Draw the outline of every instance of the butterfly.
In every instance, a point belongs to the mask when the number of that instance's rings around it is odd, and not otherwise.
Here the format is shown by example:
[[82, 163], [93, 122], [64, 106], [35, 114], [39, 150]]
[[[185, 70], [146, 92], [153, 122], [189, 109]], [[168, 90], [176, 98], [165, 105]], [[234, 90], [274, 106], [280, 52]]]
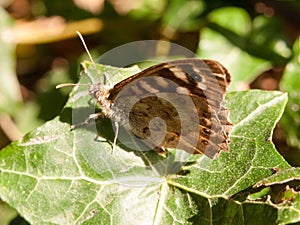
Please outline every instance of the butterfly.
[[[174, 148], [183, 150], [191, 154], [204, 154], [211, 158], [217, 157], [220, 151], [228, 151], [229, 135], [233, 125], [228, 121], [229, 110], [224, 105], [224, 98], [227, 88], [230, 83], [230, 75], [226, 68], [216, 61], [210, 60], [203, 60], [195, 58], [189, 58], [187, 59], [177, 60], [161, 63], [150, 67], [112, 86], [106, 85], [99, 83], [90, 85], [89, 92], [92, 97], [95, 98], [101, 109], [101, 114], [111, 119], [118, 127], [121, 126], [131, 133], [135, 139], [141, 141], [147, 146], [148, 150], [152, 149], [159, 153], [166, 152], [165, 148]], [[116, 138], [120, 139], [116, 131]]]
[[[115, 125], [116, 131], [113, 148], [116, 146], [117, 140], [121, 140], [123, 145], [129, 139], [138, 142], [142, 141], [148, 148], [144, 149], [132, 149], [145, 151], [153, 150], [159, 153], [166, 153], [166, 148], [171, 148], [180, 149], [192, 154], [204, 154], [211, 158], [217, 157], [221, 151], [229, 151], [229, 135], [232, 129], [232, 124], [228, 121], [229, 111], [224, 105], [224, 98], [231, 79], [230, 75], [226, 68], [216, 61], [212, 60], [203, 60], [196, 58], [186, 58], [188, 59], [177, 60], [161, 63], [150, 67], [136, 74], [131, 76], [112, 86], [101, 83], [89, 84], [89, 93], [97, 102], [100, 105], [101, 113], [91, 114], [86, 122], [90, 119], [96, 119], [99, 115], [104, 116], [112, 120]], [[92, 58], [81, 34], [77, 32], [90, 59], [95, 70], [97, 71], [96, 65]], [[122, 135], [119, 132], [119, 127], [124, 127], [132, 136]], [[68, 86], [76, 86], [76, 84], [60, 84], [57, 88]], [[108, 78], [105, 73], [103, 77]], [[124, 145], [128, 147], [128, 142]]]

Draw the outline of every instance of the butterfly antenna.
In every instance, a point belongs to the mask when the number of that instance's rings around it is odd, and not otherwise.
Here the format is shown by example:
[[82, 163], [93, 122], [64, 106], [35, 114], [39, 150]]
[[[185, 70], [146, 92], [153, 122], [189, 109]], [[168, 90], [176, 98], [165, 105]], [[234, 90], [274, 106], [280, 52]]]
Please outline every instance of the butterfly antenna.
[[70, 83], [66, 83], [62, 84], [56, 85], [56, 89], [57, 89], [70, 86], [78, 86], [78, 84]]
[[[79, 31], [76, 31], [76, 32], [80, 39], [84, 47], [86, 52], [87, 52], [88, 56], [92, 63], [96, 72], [98, 73], [98, 71], [96, 65], [96, 64], [93, 59], [90, 53], [90, 51], [89, 51], [87, 46], [82, 35]], [[107, 81], [111, 84], [110, 80], [108, 78], [105, 74], [104, 72], [104, 76]]]
[[81, 85], [79, 86], [87, 85], [87, 86], [90, 84], [81, 84], [75, 83], [77, 84], [71, 83], [65, 83], [57, 85], [56, 84], [56, 89], [62, 88], [65, 87], [74, 86], [78, 86]]

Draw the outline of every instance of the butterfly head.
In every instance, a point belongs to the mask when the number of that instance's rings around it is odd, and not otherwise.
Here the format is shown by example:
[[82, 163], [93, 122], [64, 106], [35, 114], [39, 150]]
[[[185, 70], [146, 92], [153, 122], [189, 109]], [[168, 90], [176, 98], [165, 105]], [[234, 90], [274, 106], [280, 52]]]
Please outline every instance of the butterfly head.
[[98, 84], [93, 84], [89, 85], [89, 90], [88, 88], [89, 93], [93, 99], [97, 99], [96, 100], [101, 107], [101, 112], [102, 110], [103, 114], [109, 117], [110, 115], [110, 110], [112, 102], [109, 99], [108, 101], [108, 97], [110, 93], [110, 89], [112, 89], [107, 85], [102, 84], [104, 83], [96, 83]]

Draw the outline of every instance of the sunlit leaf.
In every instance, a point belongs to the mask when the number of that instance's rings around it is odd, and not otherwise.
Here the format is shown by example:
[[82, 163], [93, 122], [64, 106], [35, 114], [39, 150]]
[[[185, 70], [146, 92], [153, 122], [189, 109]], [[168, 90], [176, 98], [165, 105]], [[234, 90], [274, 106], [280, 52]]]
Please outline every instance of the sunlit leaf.
[[[193, 156], [180, 150], [171, 150], [165, 158], [152, 151], [146, 152], [135, 151], [118, 145], [113, 149], [112, 145], [114, 136], [110, 121], [106, 119], [99, 119], [96, 124], [91, 121], [88, 125], [77, 126], [72, 131], [70, 126], [84, 120], [99, 107], [88, 94], [86, 84], [74, 88], [67, 104], [61, 115], [29, 133], [20, 141], [16, 141], [0, 152], [0, 196], [13, 207], [32, 224], [75, 224], [79, 223], [102, 224], [197, 224], [224, 224], [224, 220], [231, 224], [254, 224], [259, 217], [261, 221], [270, 221], [263, 224], [274, 224], [277, 210], [266, 204], [241, 203], [227, 198], [249, 187], [272, 174], [273, 166], [282, 169], [290, 167], [279, 154], [270, 140], [275, 123], [279, 120], [287, 100], [287, 95], [279, 92], [252, 91], [227, 94], [227, 106], [231, 111], [230, 118], [234, 126], [231, 136], [230, 153], [222, 152], [219, 158], [213, 160], [205, 156]], [[124, 69], [98, 65], [97, 69], [103, 74], [109, 75], [110, 81], [114, 83], [138, 71], [137, 67]], [[88, 76], [92, 78], [93, 84], [103, 80], [103, 76], [96, 73], [89, 63], [85, 62], [83, 66], [85, 70], [80, 83], [90, 83]], [[252, 216], [255, 211], [256, 220]], [[265, 215], [270, 215], [267, 220]]]

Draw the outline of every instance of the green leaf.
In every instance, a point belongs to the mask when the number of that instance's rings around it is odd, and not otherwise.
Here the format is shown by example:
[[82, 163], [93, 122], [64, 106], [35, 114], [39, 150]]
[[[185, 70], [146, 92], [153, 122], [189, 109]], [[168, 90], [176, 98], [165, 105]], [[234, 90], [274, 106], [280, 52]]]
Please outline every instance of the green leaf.
[[204, 3], [201, 1], [191, 1], [173, 0], [168, 7], [164, 14], [162, 19], [162, 23], [165, 27], [165, 33], [166, 31], [168, 35], [174, 35], [175, 31], [191, 30], [194, 28], [199, 26], [199, 19], [195, 19], [204, 11]]
[[277, 206], [278, 210], [278, 218], [277, 220], [278, 224], [284, 224], [299, 223], [300, 211], [300, 194], [298, 193], [293, 193], [293, 196], [289, 199], [293, 201], [287, 201]]
[[205, 58], [212, 59], [216, 60], [220, 62], [227, 68], [230, 73], [232, 77], [232, 82], [230, 86], [230, 90], [239, 89], [240, 86], [244, 86], [250, 83], [260, 74], [264, 71], [271, 68], [271, 63], [265, 60], [252, 56], [238, 47], [229, 42], [225, 37], [219, 34], [219, 33], [208, 28], [204, 28], [201, 33], [201, 36], [199, 48], [197, 55], [201, 58]]
[[105, 73], [113, 84], [139, 71], [136, 67], [124, 69], [101, 65], [97, 65], [97, 73], [88, 62], [83, 63], [84, 73], [79, 86], [75, 87], [61, 115], [26, 135], [23, 140], [14, 142], [0, 152], [0, 192], [1, 198], [17, 209], [20, 214], [32, 224], [142, 224], [200, 224], [225, 224], [256, 224], [251, 215], [256, 212], [256, 217], [266, 221], [265, 215], [273, 215], [269, 221], [273, 222], [277, 211], [272, 207], [264, 204], [242, 203], [227, 198], [249, 187], [272, 174], [273, 166], [282, 169], [290, 167], [279, 154], [271, 142], [272, 130], [283, 112], [287, 99], [287, 95], [280, 92], [251, 91], [227, 94], [227, 106], [231, 111], [230, 118], [234, 125], [231, 136], [230, 153], [222, 152], [219, 158], [213, 160], [205, 156], [192, 155], [180, 150], [171, 150], [167, 156], [163, 157], [152, 151], [146, 152], [134, 151], [119, 145], [113, 149], [114, 134], [110, 121], [104, 118], [71, 129], [71, 125], [82, 122], [99, 107], [96, 102], [92, 103], [85, 84], [91, 82], [96, 83], [102, 80]]
[[296, 190], [298, 185], [296, 182], [296, 188], [289, 188], [288, 184], [295, 186], [292, 182], [300, 179], [300, 168], [293, 167], [288, 169], [280, 170], [271, 176], [264, 179], [255, 184], [254, 187], [267, 186], [268, 188], [273, 187], [276, 191], [276, 186], [280, 191], [280, 184], [286, 184], [285, 189], [280, 192], [276, 194], [276, 204], [271, 202], [267, 203], [278, 209], [278, 218], [277, 222], [280, 224], [288, 224], [292, 223], [299, 222], [300, 212], [300, 193]]
[[285, 65], [292, 55], [291, 44], [288, 40], [283, 32], [285, 26], [281, 20], [275, 17], [269, 17], [260, 15], [253, 19], [253, 26], [252, 31], [249, 37], [250, 41], [249, 45], [246, 46], [246, 50], [250, 53], [261, 58], [272, 61], [273, 64], [278, 65]]
[[178, 189], [171, 192], [172, 198], [168, 196], [167, 200], [167, 204], [164, 209], [167, 211], [159, 224], [191, 224], [212, 225], [210, 224], [219, 225], [227, 224], [242, 225], [272, 225], [276, 224], [277, 216], [277, 209], [274, 207], [263, 203], [251, 202], [239, 202], [220, 197], [218, 198], [208, 198], [189, 192]]
[[6, 112], [12, 115], [20, 106], [21, 99], [21, 95], [19, 86], [15, 72], [15, 63], [14, 58], [15, 48], [15, 44], [13, 44], [12, 36], [14, 36], [10, 34], [13, 25], [13, 21], [5, 11], [4, 9], [0, 7], [0, 46], [1, 50], [0, 71], [0, 112]]
[[300, 180], [300, 168], [294, 167], [283, 170], [281, 170], [276, 173], [275, 174], [260, 181], [256, 184], [255, 183], [255, 187], [259, 187], [263, 185], [264, 186], [268, 186], [276, 184], [281, 184], [286, 183], [290, 181], [296, 180]]
[[247, 197], [248, 199], [253, 201], [259, 199], [261, 199], [269, 195], [271, 190], [270, 187], [265, 187], [267, 188], [264, 188], [261, 190], [255, 193], [251, 194]]
[[161, 14], [164, 10], [167, 4], [167, 1], [165, 0], [141, 0], [143, 1], [132, 2], [133, 6], [131, 10], [130, 11], [129, 15], [135, 19], [143, 19], [152, 20], [154, 21], [161, 17]]
[[201, 37], [197, 55], [202, 58], [208, 58], [218, 60], [227, 68], [233, 77], [233, 81], [230, 87], [231, 90], [237, 90], [253, 81], [256, 77], [264, 71], [271, 68], [271, 62], [277, 64], [282, 64], [286, 63], [291, 55], [291, 51], [280, 29], [278, 22], [274, 25], [270, 18], [262, 17], [257, 17], [252, 20], [246, 11], [240, 8], [232, 7], [224, 7], [212, 11], [208, 16], [209, 22], [208, 27], [201, 31]]
[[240, 86], [248, 85], [252, 81], [254, 80], [257, 75], [271, 67], [270, 62], [251, 55], [242, 49], [246, 44], [247, 36], [251, 30], [251, 19], [247, 12], [241, 8], [229, 7], [222, 8], [212, 11], [208, 16], [209, 21], [211, 22], [210, 27], [204, 28], [201, 32], [201, 37], [197, 55], [202, 58], [207, 58], [217, 60], [221, 62], [228, 69], [232, 76], [232, 83], [230, 86], [231, 90], [239, 89]]
[[247, 11], [241, 8], [235, 7], [222, 7], [224, 8], [219, 8], [215, 10], [208, 14], [208, 18], [210, 22], [216, 23], [222, 27], [226, 28], [232, 32], [242, 36], [247, 35], [251, 29], [251, 19]]
[[[284, 72], [283, 77], [280, 84], [281, 89], [288, 92], [289, 96], [289, 100], [284, 114], [281, 122], [287, 135], [287, 140], [290, 145], [296, 147], [300, 150], [300, 135], [299, 131], [300, 127], [300, 107], [299, 103], [300, 93], [300, 78], [299, 74], [300, 66], [299, 62], [300, 48], [300, 37], [294, 42], [293, 52], [294, 56], [291, 60], [286, 66]], [[294, 162], [299, 161], [299, 157], [297, 160], [293, 160]]]

